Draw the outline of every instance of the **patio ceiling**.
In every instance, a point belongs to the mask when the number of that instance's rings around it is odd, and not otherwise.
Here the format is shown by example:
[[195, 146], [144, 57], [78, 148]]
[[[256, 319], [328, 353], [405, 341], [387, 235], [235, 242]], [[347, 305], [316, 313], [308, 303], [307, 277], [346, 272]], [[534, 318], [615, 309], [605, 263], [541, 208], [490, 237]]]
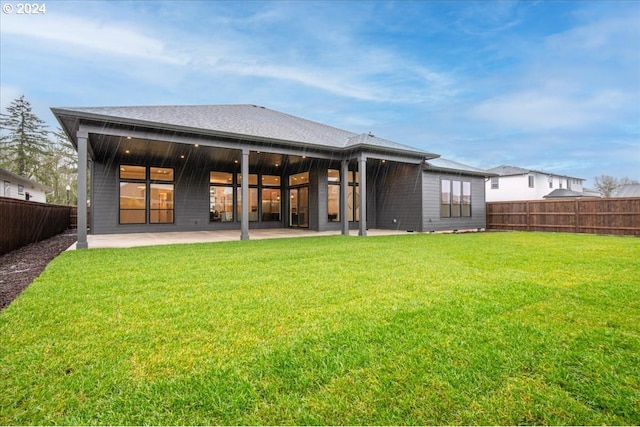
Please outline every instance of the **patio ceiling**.
[[[241, 157], [241, 152], [239, 148], [235, 149], [179, 143], [129, 137], [95, 134], [90, 134], [89, 143], [93, 160], [106, 161], [116, 159], [131, 159], [131, 161], [143, 161], [147, 159], [155, 159], [159, 161], [171, 163], [186, 160], [219, 164], [239, 164]], [[277, 168], [282, 166], [285, 162], [289, 165], [302, 163], [306, 160], [306, 156], [286, 155], [258, 150], [250, 152], [249, 161], [250, 168], [261, 169]]]

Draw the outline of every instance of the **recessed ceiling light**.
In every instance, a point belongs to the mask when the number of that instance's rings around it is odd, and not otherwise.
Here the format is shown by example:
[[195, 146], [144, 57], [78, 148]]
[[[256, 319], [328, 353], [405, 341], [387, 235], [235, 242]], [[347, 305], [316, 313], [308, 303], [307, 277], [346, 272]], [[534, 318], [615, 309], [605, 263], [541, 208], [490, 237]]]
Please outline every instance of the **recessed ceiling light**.
[[183, 159], [185, 158], [185, 155], [181, 154], [183, 155], [180, 155], [180, 158]]
[[130, 150], [125, 150], [125, 153], [128, 154], [130, 153]]

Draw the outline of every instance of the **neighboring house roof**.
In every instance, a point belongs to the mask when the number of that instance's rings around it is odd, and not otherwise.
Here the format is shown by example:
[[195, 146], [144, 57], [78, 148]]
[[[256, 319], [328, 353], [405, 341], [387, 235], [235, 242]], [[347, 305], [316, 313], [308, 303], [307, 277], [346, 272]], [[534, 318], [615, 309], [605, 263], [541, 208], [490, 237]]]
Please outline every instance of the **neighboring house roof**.
[[465, 173], [469, 175], [474, 175], [486, 177], [491, 176], [495, 176], [496, 174], [484, 170], [450, 160], [439, 157], [441, 158], [430, 159], [425, 161], [425, 170], [435, 170], [448, 172]]
[[640, 197], [640, 184], [626, 184], [621, 187], [615, 192], [615, 197]]
[[566, 198], [587, 197], [594, 197], [593, 195], [587, 194], [580, 192], [573, 191], [568, 189], [556, 189], [542, 197], [547, 199], [556, 198]]
[[583, 189], [583, 195], [586, 197], [596, 197], [600, 198], [602, 197], [602, 193], [599, 191], [594, 189], [584, 188]]
[[154, 106], [51, 108], [69, 135], [74, 135], [80, 120], [101, 123], [105, 122], [179, 132], [195, 133], [217, 137], [236, 138], [264, 142], [272, 142], [300, 146], [312, 146], [323, 149], [347, 150], [365, 147], [433, 158], [438, 155], [368, 134], [358, 134], [255, 105], [202, 105], [198, 106]]
[[536, 173], [569, 178], [576, 179], [584, 181], [584, 179], [576, 177], [549, 172], [518, 167], [505, 165], [501, 165], [487, 170], [500, 176], [507, 176], [522, 175], [530, 173]]
[[48, 186], [32, 180], [16, 174], [4, 169], [0, 168], [0, 178], [4, 179], [9, 178], [21, 185], [26, 185], [30, 186], [30, 188], [41, 191], [45, 193], [54, 191], [52, 190], [54, 189]]
[[531, 170], [518, 167], [503, 165], [489, 169], [488, 171], [501, 176], [521, 175], [526, 174]]

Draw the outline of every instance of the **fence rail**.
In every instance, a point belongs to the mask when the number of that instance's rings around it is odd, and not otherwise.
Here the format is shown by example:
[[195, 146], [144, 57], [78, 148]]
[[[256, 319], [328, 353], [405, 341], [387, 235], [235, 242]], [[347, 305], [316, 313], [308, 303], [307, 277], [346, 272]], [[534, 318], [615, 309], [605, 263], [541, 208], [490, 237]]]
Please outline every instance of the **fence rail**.
[[640, 198], [578, 198], [574, 199], [516, 201], [506, 202], [487, 202], [487, 229], [503, 230], [554, 231], [597, 234], [633, 235], [640, 236]]
[[61, 233], [70, 228], [70, 206], [55, 205], [0, 197], [0, 255], [5, 254], [28, 244], [40, 241]]

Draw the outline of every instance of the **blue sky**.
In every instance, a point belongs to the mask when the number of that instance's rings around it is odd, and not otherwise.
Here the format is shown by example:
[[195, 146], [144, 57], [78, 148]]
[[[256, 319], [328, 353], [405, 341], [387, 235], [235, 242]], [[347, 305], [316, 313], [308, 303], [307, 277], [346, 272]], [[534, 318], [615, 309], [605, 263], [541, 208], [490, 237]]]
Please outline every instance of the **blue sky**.
[[18, 2], [2, 1], [13, 6], [12, 13], [0, 12], [0, 105], [3, 111], [11, 101], [24, 93], [37, 114], [55, 129], [57, 125], [48, 107], [201, 104], [256, 104], [359, 133], [367, 132], [480, 168], [489, 168], [504, 164], [549, 171], [584, 178], [590, 186], [595, 176], [603, 174], [640, 180], [640, 2], [632, 1], [436, 1], [324, 1], [38, 1], [46, 6], [46, 14], [17, 15]]

